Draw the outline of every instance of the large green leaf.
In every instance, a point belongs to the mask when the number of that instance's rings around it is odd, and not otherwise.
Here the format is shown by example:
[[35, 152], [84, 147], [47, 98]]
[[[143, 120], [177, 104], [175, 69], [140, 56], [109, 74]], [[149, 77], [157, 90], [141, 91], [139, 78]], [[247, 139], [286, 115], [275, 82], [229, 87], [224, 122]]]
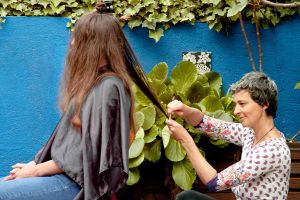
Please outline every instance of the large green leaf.
[[138, 111], [134, 113], [134, 120], [135, 126], [135, 130], [139, 130], [142, 126], [144, 122], [144, 118], [145, 118], [143, 113], [139, 111]]
[[229, 122], [233, 122], [233, 119], [230, 114], [229, 114], [222, 110], [218, 110], [211, 115], [211, 116], [218, 119]]
[[161, 155], [161, 140], [157, 140], [151, 143], [145, 144], [144, 150], [145, 158], [150, 161], [152, 162], [156, 162], [160, 159]]
[[143, 108], [139, 111], [143, 113], [145, 117], [143, 126], [142, 126], [144, 130], [146, 130], [150, 129], [153, 125], [155, 121], [156, 113], [155, 107], [153, 105], [149, 105], [149, 106]]
[[222, 79], [219, 73], [215, 72], [211, 71], [213, 72], [209, 72], [205, 73], [205, 75], [208, 79], [209, 84], [211, 88], [212, 88], [216, 91], [217, 91], [219, 96], [220, 96], [220, 92], [222, 84]]
[[159, 109], [156, 109], [156, 117], [155, 124], [159, 126], [160, 125], [165, 123], [166, 117]]
[[228, 96], [225, 96], [220, 99], [225, 111], [228, 112], [232, 112], [234, 110], [235, 106], [235, 104], [232, 98]]
[[154, 124], [145, 136], [144, 141], [145, 139], [145, 143], [150, 143], [154, 141], [158, 135], [159, 134], [158, 127], [155, 125]]
[[185, 93], [188, 88], [196, 81], [197, 77], [197, 69], [195, 65], [191, 62], [189, 61], [181, 61], [173, 68], [171, 76], [171, 82], [178, 92]]
[[170, 87], [166, 89], [163, 93], [159, 95], [159, 100], [164, 103], [167, 104], [172, 101], [173, 95], [173, 93], [170, 89]]
[[127, 167], [131, 168], [134, 168], [139, 166], [144, 160], [144, 157], [145, 159], [144, 153], [141, 153], [138, 157], [131, 159], [129, 159], [129, 166]]
[[156, 79], [161, 81], [165, 81], [165, 80], [167, 77], [168, 71], [168, 67], [167, 63], [163, 62], [161, 62], [159, 63], [152, 68], [152, 69], [147, 76], [147, 77], [150, 81]]
[[165, 154], [167, 158], [171, 161], [175, 162], [183, 160], [186, 154], [186, 153], [182, 146], [179, 142], [172, 138], [171, 137], [168, 145], [165, 149]]
[[133, 169], [129, 169], [129, 174], [128, 179], [126, 183], [128, 185], [133, 185], [137, 183], [139, 181], [140, 177], [140, 172], [138, 168], [131, 168]]
[[197, 78], [197, 82], [202, 83], [200, 84], [204, 87], [209, 87], [209, 85], [208, 78], [203, 74], [198, 74]]
[[201, 100], [200, 104], [199, 104], [201, 108], [202, 111], [205, 112], [214, 112], [218, 110], [224, 110], [223, 106], [219, 98], [213, 95], [210, 95]]
[[145, 135], [143, 128], [142, 128], [138, 129], [138, 130], [135, 135], [135, 139], [144, 139]]
[[199, 81], [195, 81], [187, 91], [186, 94], [187, 99], [192, 103], [200, 102], [201, 100], [209, 94], [210, 88], [206, 86], [202, 86], [202, 83]]
[[192, 165], [188, 159], [187, 158], [181, 161], [173, 163], [172, 176], [176, 184], [182, 189], [187, 190], [191, 189], [193, 184], [196, 179], [196, 173]]
[[135, 158], [139, 156], [143, 151], [144, 145], [144, 139], [142, 138], [136, 138], [131, 145], [129, 149], [129, 159]]
[[161, 134], [162, 139], [164, 148], [166, 148], [168, 146], [170, 139], [170, 131], [168, 127], [169, 126], [165, 126], [162, 131]]
[[136, 100], [140, 105], [147, 106], [152, 103], [145, 95], [140, 89], [140, 88], [137, 87], [139, 86], [133, 85], [132, 88], [132, 90], [135, 95], [134, 94], [135, 98], [135, 102]]
[[156, 79], [152, 79], [154, 80], [149, 81], [151, 85], [151, 86], [154, 90], [154, 91], [158, 97], [160, 95], [165, 91], [166, 91], [167, 86], [163, 83], [165, 82]]

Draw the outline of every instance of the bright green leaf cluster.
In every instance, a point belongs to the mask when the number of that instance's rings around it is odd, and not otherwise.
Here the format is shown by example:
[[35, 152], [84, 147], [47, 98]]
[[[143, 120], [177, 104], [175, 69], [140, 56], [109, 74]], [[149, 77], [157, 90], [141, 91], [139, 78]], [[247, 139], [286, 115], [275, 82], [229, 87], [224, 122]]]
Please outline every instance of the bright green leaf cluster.
[[[139, 27], [143, 27], [149, 29], [149, 37], [154, 39], [157, 43], [164, 34], [164, 30], [168, 29], [173, 25], [180, 23], [189, 23], [193, 24], [197, 21], [208, 23], [209, 28], [218, 31], [234, 22], [238, 20], [238, 15], [241, 11], [243, 18], [254, 22], [252, 4], [257, 1], [251, 0], [120, 0], [118, 1], [110, 0], [116, 17], [122, 17], [126, 16], [128, 19], [127, 24], [130, 28]], [[72, 27], [76, 20], [85, 12], [93, 10], [95, 3], [99, 0], [0, 0], [0, 17], [11, 16], [63, 16], [71, 18], [66, 27]], [[257, 8], [256, 15], [261, 26], [265, 28], [269, 26], [278, 24], [281, 20], [293, 15], [300, 14], [300, 9], [296, 8], [278, 8], [270, 7], [260, 4]], [[1, 17], [0, 22], [5, 22]], [[285, 0], [287, 3], [291, 0]]]
[[[156, 162], [161, 159], [163, 153], [165, 158], [173, 163], [172, 176], [176, 184], [183, 189], [190, 189], [196, 178], [196, 173], [187, 158], [185, 151], [179, 142], [170, 137], [170, 133], [168, 128], [165, 124], [166, 117], [162, 114], [160, 110], [155, 107], [137, 86], [133, 86], [133, 90], [135, 95], [135, 129], [138, 130], [129, 151], [129, 166], [131, 173], [127, 184], [133, 185], [140, 179], [139, 170], [139, 165], [145, 161]], [[210, 72], [203, 74], [198, 74], [196, 66], [192, 63], [188, 61], [181, 61], [173, 69], [169, 78], [168, 75], [168, 65], [162, 62], [156, 65], [147, 76], [150, 83], [159, 100], [165, 107], [175, 97], [186, 104], [200, 109], [205, 113], [210, 116], [227, 121], [235, 121], [232, 114], [234, 106], [233, 98], [229, 95], [224, 96], [221, 91], [222, 79], [218, 73], [214, 72]], [[202, 134], [199, 130], [187, 124], [180, 118], [175, 118], [176, 121], [184, 126], [192, 136], [195, 142], [198, 143]], [[210, 142], [219, 147], [224, 147], [228, 145], [225, 141], [212, 138]]]

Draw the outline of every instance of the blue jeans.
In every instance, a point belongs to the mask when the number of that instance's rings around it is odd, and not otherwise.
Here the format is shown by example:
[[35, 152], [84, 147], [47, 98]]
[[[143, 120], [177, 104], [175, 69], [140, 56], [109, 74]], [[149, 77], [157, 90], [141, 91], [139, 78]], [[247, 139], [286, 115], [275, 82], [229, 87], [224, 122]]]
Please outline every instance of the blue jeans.
[[71, 179], [67, 176], [63, 174], [56, 174], [56, 175], [41, 177], [22, 178], [9, 181], [4, 181], [0, 178], [0, 200], [72, 200], [78, 194], [81, 189], [82, 188], [78, 185]]

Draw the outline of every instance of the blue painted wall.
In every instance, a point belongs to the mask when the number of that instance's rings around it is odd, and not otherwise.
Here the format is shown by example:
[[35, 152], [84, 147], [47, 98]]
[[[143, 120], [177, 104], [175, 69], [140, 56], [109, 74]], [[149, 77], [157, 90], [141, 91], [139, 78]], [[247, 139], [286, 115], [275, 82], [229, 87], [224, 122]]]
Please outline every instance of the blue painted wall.
[[[59, 113], [57, 105], [57, 95], [60, 77], [63, 67], [65, 54], [70, 34], [65, 27], [67, 19], [52, 17], [8, 17], [0, 33], [0, 132], [1, 136], [0, 143], [0, 176], [3, 176], [9, 172], [10, 166], [16, 162], [26, 162], [33, 158], [34, 154], [46, 140], [51, 133], [59, 117]], [[128, 28], [124, 29], [146, 72], [150, 71], [155, 64], [164, 61], [168, 63], [170, 71], [181, 59], [182, 51], [212, 51], [212, 69], [222, 74], [225, 91], [231, 83], [236, 81], [245, 73], [251, 71], [248, 55], [239, 25], [233, 26], [227, 33], [223, 32], [219, 33], [209, 30], [206, 24], [198, 23], [194, 26], [190, 25], [179, 25], [168, 30], [158, 43], [148, 38], [148, 30], [139, 28], [132, 30]], [[296, 82], [300, 80], [300, 16], [269, 30], [262, 30], [261, 37], [264, 56], [264, 71], [276, 80], [279, 90], [279, 108], [276, 120], [277, 127], [289, 137], [299, 130], [300, 96], [300, 90], [293, 89]], [[247, 31], [256, 61], [258, 56], [254, 25], [246, 24]]]

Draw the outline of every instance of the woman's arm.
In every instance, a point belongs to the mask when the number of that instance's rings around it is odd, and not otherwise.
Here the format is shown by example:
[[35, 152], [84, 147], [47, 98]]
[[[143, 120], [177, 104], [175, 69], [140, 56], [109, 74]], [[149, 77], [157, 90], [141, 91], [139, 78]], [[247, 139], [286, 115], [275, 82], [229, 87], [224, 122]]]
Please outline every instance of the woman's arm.
[[229, 189], [250, 181], [260, 178], [261, 182], [264, 174], [277, 173], [276, 178], [272, 178], [273, 183], [280, 181], [284, 177], [289, 176], [289, 170], [284, 171], [280, 170], [282, 172], [276, 171], [284, 165], [286, 166], [286, 169], [289, 169], [289, 163], [287, 159], [289, 155], [289, 151], [283, 147], [273, 146], [269, 146], [263, 146], [256, 149], [249, 153], [250, 155], [244, 159], [232, 165], [220, 172], [218, 174], [215, 179], [214, 179], [207, 185], [210, 191], [219, 191]]
[[250, 129], [243, 127], [242, 124], [238, 123], [228, 122], [210, 117], [205, 115], [202, 119], [202, 121], [196, 126], [195, 127], [197, 128], [208, 135], [208, 136], [218, 138], [237, 145], [242, 146], [245, 141], [246, 140], [244, 139], [250, 135], [249, 133]]
[[[249, 156], [238, 162], [232, 165], [219, 173], [209, 164], [199, 151], [191, 136], [189, 134], [180, 124], [173, 120], [166, 120], [166, 124], [168, 125], [172, 137], [176, 140], [181, 143], [186, 152], [188, 157], [201, 181], [206, 185], [207, 185], [210, 191], [216, 191], [225, 190], [239, 185], [257, 178], [264, 174], [270, 173], [274, 170], [278, 169], [285, 161], [287, 170], [289, 167], [287, 159], [289, 158], [289, 150], [286, 150], [282, 147], [275, 146], [269, 145], [253, 149]], [[288, 176], [288, 173], [284, 175], [284, 176]]]
[[58, 167], [56, 163], [52, 160], [50, 160], [39, 164], [37, 164], [33, 161], [30, 162], [26, 164], [18, 163], [12, 166], [14, 169], [12, 170], [10, 175], [5, 178], [5, 180], [11, 180], [19, 178], [34, 177], [42, 176], [46, 176], [56, 174], [63, 173], [63, 170]]
[[174, 100], [168, 104], [168, 113], [177, 115], [183, 118], [186, 122], [195, 127], [200, 129], [201, 131], [206, 133], [208, 136], [218, 138], [237, 145], [242, 146], [244, 141], [243, 136], [245, 129], [242, 125], [238, 123], [228, 122], [221, 120], [216, 119], [205, 115], [199, 110], [195, 108], [190, 107], [177, 100]]
[[49, 161], [44, 162], [36, 165], [36, 176], [47, 176], [55, 174], [64, 173], [64, 171], [60, 168], [58, 166], [53, 160], [49, 160]]
[[216, 169], [213, 168], [207, 161], [199, 151], [198, 147], [197, 147], [192, 138], [186, 141], [181, 143], [185, 150], [189, 159], [191, 162], [198, 176], [202, 182], [203, 184], [207, 185], [207, 183], [215, 177], [216, 177], [217, 173]]
[[166, 120], [166, 124], [168, 125], [170, 132], [171, 130], [171, 135], [175, 140], [179, 141], [185, 150], [189, 159], [191, 162], [197, 174], [200, 179], [205, 185], [217, 175], [217, 171], [210, 165], [199, 151], [198, 148], [194, 142], [193, 139], [185, 129], [179, 124], [176, 121], [172, 120]]

